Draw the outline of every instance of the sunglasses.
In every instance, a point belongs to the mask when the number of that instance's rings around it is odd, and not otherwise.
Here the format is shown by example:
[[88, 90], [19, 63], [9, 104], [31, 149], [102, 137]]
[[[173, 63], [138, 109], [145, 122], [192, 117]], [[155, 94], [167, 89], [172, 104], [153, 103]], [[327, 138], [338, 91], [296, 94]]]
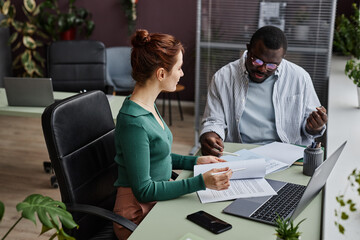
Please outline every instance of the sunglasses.
[[277, 69], [278, 65], [273, 63], [264, 63], [262, 60], [255, 58], [254, 58], [251, 56], [250, 56], [252, 64], [256, 67], [260, 67], [264, 65], [265, 64], [266, 70], [269, 71], [273, 71]]

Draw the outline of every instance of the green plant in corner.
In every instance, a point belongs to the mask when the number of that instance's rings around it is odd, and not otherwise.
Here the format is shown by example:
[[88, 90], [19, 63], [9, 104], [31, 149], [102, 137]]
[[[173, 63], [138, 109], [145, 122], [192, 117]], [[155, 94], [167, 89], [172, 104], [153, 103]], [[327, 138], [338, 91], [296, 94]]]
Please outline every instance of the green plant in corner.
[[276, 220], [276, 233], [275, 235], [279, 238], [277, 239], [286, 240], [296, 240], [300, 239], [301, 232], [298, 231], [299, 225], [306, 219], [301, 220], [297, 225], [294, 225], [293, 220], [289, 219], [285, 219], [279, 216], [278, 216]]
[[[22, 215], [8, 231], [0, 240], [4, 240], [14, 228], [23, 218], [27, 219], [31, 221], [36, 225], [36, 213], [38, 218], [42, 224], [42, 230], [40, 235], [50, 230], [55, 229], [55, 233], [48, 239], [53, 240], [56, 236], [60, 240], [74, 240], [74, 238], [65, 233], [62, 227], [63, 226], [69, 229], [72, 229], [79, 226], [74, 222], [71, 214], [66, 209], [65, 204], [59, 201], [56, 201], [49, 197], [43, 196], [39, 194], [32, 194], [26, 198], [23, 202], [19, 203], [16, 207], [17, 211], [22, 211]], [[0, 200], [0, 222], [4, 214], [5, 210], [4, 204]]]
[[341, 222], [349, 219], [350, 215], [351, 212], [355, 212], [357, 210], [356, 205], [356, 200], [350, 198], [350, 197], [346, 198], [345, 195], [349, 187], [354, 191], [360, 196], [360, 170], [356, 169], [354, 169], [347, 179], [348, 179], [348, 184], [343, 194], [337, 196], [336, 199], [339, 205], [339, 209], [335, 209], [335, 215], [337, 219], [334, 224], [338, 227], [339, 232], [343, 234], [345, 233], [345, 228]]
[[335, 26], [334, 39], [333, 43], [336, 48], [341, 51], [344, 55], [353, 57], [349, 60], [348, 60], [345, 67], [345, 73], [354, 83], [358, 87], [360, 87], [360, 33], [360, 10], [355, 2], [352, 6], [355, 13], [348, 18], [344, 15], [339, 16], [336, 20]]
[[[27, 19], [26, 21], [20, 21], [16, 20], [16, 9], [10, 0], [0, 0], [0, 11], [5, 17], [0, 23], [0, 27], [10, 27], [15, 30], [9, 39], [9, 44], [13, 46], [11, 51], [21, 51], [14, 59], [12, 65], [14, 70], [20, 69], [19, 76], [40, 77], [44, 76], [45, 61], [38, 51], [39, 47], [42, 47], [49, 37], [39, 30], [36, 24], [36, 18], [39, 13], [39, 6], [37, 6], [35, 0], [24, 0], [22, 9]], [[41, 38], [41, 41], [37, 40]]]

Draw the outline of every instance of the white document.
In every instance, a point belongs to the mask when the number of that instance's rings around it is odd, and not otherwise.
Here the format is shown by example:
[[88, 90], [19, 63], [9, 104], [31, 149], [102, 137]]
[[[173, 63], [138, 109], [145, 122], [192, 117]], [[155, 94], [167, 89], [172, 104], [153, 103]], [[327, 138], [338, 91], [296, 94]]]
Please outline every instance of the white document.
[[260, 197], [265, 196], [275, 195], [277, 194], [268, 182], [263, 178], [258, 178], [254, 179], [230, 180], [230, 187], [226, 190], [219, 191], [210, 189], [199, 191], [197, 193], [202, 203], [207, 203], [221, 201], [230, 200], [238, 198]]
[[228, 167], [232, 169], [244, 169], [233, 173], [230, 183], [230, 187], [226, 190], [219, 191], [210, 189], [199, 191], [197, 193], [202, 203], [206, 203], [229, 200], [239, 198], [258, 197], [263, 196], [276, 195], [276, 193], [270, 185], [264, 178], [266, 170], [265, 165], [265, 158], [259, 159], [253, 159], [250, 161], [245, 160], [233, 161], [210, 164], [194, 165], [194, 176], [199, 174], [204, 173], [214, 168], [219, 168]]
[[265, 157], [245, 149], [243, 149], [233, 153], [239, 156], [225, 155], [224, 154], [221, 158], [229, 162], [243, 160], [249, 160], [253, 161], [255, 159], [264, 158], [265, 160], [266, 171], [266, 175], [270, 173], [282, 170], [288, 167], [288, 165], [284, 163], [277, 160]]
[[267, 158], [274, 159], [282, 162], [290, 166], [296, 161], [301, 158], [303, 158], [304, 152], [304, 148], [291, 144], [277, 142], [273, 142], [273, 143], [268, 144], [249, 150], [250, 151], [257, 154]]
[[242, 161], [244, 160], [237, 161], [219, 162], [221, 163], [206, 164], [194, 165], [194, 176], [196, 176], [200, 174], [200, 173], [204, 173], [214, 168], [221, 168], [228, 167], [232, 169], [244, 169], [240, 171], [233, 172], [231, 179], [236, 179], [259, 178], [263, 178], [265, 175], [266, 170], [265, 167], [265, 161], [264, 157], [259, 159], [254, 159], [251, 161]]

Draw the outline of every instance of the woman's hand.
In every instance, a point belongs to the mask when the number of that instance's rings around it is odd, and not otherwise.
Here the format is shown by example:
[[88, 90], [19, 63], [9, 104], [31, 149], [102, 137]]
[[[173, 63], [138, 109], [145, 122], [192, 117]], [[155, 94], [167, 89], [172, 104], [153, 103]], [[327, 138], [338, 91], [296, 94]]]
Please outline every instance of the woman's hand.
[[[229, 188], [230, 184], [230, 179], [232, 175], [232, 170], [227, 167], [225, 168], [215, 168], [203, 174], [203, 177], [206, 188], [207, 188], [215, 190], [224, 190]], [[219, 172], [223, 172], [225, 173], [220, 173]]]
[[221, 159], [217, 157], [208, 155], [209, 156], [202, 156], [198, 157], [197, 161], [197, 165], [202, 164], [218, 163], [219, 162], [226, 162], [226, 160]]

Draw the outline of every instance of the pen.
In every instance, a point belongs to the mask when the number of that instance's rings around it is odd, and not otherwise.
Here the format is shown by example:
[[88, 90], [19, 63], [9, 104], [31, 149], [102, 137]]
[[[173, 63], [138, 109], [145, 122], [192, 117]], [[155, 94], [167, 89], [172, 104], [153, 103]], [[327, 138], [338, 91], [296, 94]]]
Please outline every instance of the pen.
[[311, 145], [311, 148], [315, 148], [316, 146], [316, 142], [314, 140]]
[[220, 152], [227, 155], [238, 156], [240, 155], [234, 153], [223, 151], [224, 152]]
[[[235, 169], [231, 169], [233, 173], [239, 171], [245, 170], [247, 168], [239, 168]], [[217, 175], [225, 173], [229, 171], [230, 169], [229, 170], [220, 172], [212, 173], [212, 175]]]

